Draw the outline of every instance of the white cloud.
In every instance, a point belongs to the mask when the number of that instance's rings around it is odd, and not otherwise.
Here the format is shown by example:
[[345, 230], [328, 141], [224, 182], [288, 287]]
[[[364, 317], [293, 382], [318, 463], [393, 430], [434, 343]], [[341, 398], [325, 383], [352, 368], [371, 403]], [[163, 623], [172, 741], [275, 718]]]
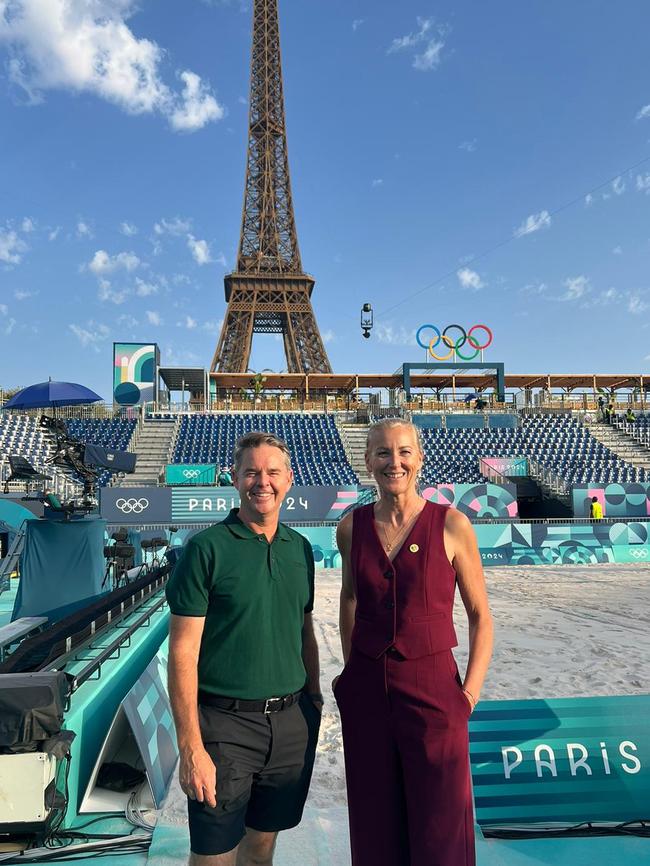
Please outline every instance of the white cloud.
[[593, 203], [594, 199], [593, 195], [590, 193], [585, 196], [585, 205], [588, 207]]
[[612, 253], [616, 255], [621, 255], [623, 252], [622, 248], [619, 244], [617, 246], [613, 248]]
[[189, 330], [194, 330], [197, 326], [197, 321], [188, 315], [186, 315], [183, 321], [177, 323], [177, 327], [183, 327]]
[[38, 294], [38, 292], [33, 292], [25, 290], [14, 290], [14, 297], [17, 301], [21, 301], [34, 296]]
[[77, 224], [76, 231], [77, 237], [82, 238], [84, 237], [93, 238], [93, 233], [89, 225], [85, 221], [81, 220]]
[[186, 234], [192, 229], [192, 220], [189, 218], [182, 218], [177, 216], [170, 220], [163, 218], [154, 225], [154, 231], [157, 235], [170, 234], [176, 236], [181, 236]]
[[576, 277], [567, 278], [563, 284], [567, 290], [565, 294], [559, 298], [559, 300], [566, 301], [570, 301], [577, 300], [583, 297], [586, 293], [590, 291], [589, 279], [583, 275], [580, 275]]
[[206, 321], [202, 324], [201, 329], [206, 332], [212, 334], [218, 334], [223, 326], [223, 319], [217, 321], [211, 320]]
[[122, 304], [128, 295], [128, 290], [113, 291], [110, 281], [100, 278], [98, 296], [99, 300], [103, 302], [108, 301], [117, 305]]
[[16, 324], [16, 318], [10, 318], [4, 328], [4, 334], [8, 337], [12, 332]]
[[327, 344], [331, 342], [336, 340], [337, 338], [333, 330], [329, 329], [322, 333], [322, 337], [323, 343]]
[[377, 178], [372, 180], [372, 187], [375, 188], [382, 186], [384, 184], [384, 180], [381, 178]]
[[612, 183], [612, 190], [616, 195], [620, 195], [624, 193], [626, 186], [622, 178], [619, 175]]
[[208, 243], [204, 240], [197, 240], [192, 234], [188, 234], [187, 240], [187, 244], [197, 264], [204, 265], [212, 262], [212, 260]]
[[155, 283], [147, 282], [137, 277], [135, 281], [136, 285], [135, 294], [141, 297], [145, 297], [159, 293], [159, 288]]
[[92, 320], [87, 322], [85, 327], [73, 323], [69, 325], [69, 329], [73, 332], [83, 347], [90, 347], [96, 352], [100, 351], [99, 345], [107, 340], [110, 335], [110, 330], [107, 326], [100, 323], [96, 323]]
[[201, 128], [211, 121], [223, 119], [225, 113], [224, 109], [211, 94], [210, 87], [204, 83], [198, 75], [187, 70], [180, 73], [180, 77], [184, 84], [182, 96], [183, 103], [174, 110], [170, 118], [171, 125], [177, 131], [193, 132]]
[[120, 228], [120, 232], [124, 235], [128, 237], [134, 236], [138, 234], [138, 228], [134, 225], [126, 221], [121, 223]]
[[477, 147], [477, 139], [473, 139], [471, 140], [464, 141], [459, 145], [459, 149], [463, 150], [469, 153], [476, 151]]
[[131, 329], [135, 327], [139, 324], [138, 320], [130, 314], [123, 314], [118, 317], [118, 324], [127, 328]]
[[33, 219], [29, 217], [25, 217], [22, 221], [21, 225], [21, 229], [23, 233], [30, 233], [34, 231], [36, 227], [36, 225]]
[[150, 325], [159, 326], [163, 324], [163, 320], [161, 316], [157, 311], [153, 311], [147, 310], [146, 313], [147, 319]]
[[28, 248], [27, 244], [22, 240], [14, 230], [4, 230], [0, 229], [0, 261], [11, 265], [20, 263], [22, 259], [22, 255]]
[[406, 50], [411, 50], [414, 54], [413, 67], [420, 71], [427, 71], [437, 68], [440, 64], [442, 51], [445, 46], [445, 40], [448, 33], [448, 28], [435, 24], [433, 17], [426, 19], [418, 17], [417, 22], [418, 30], [402, 37], [395, 38], [388, 49], [388, 54]]
[[529, 215], [519, 227], [514, 232], [515, 237], [521, 237], [538, 231], [551, 225], [551, 216], [547, 210], [544, 210], [539, 213]]
[[485, 286], [478, 273], [468, 268], [464, 268], [457, 271], [457, 276], [460, 284], [463, 289], [469, 289], [475, 291], [477, 291]]
[[355, 33], [365, 22], [365, 19], [355, 19], [352, 23], [352, 29]]
[[636, 116], [636, 121], [643, 119], [650, 118], [650, 103], [641, 108], [638, 112]]
[[638, 315], [644, 313], [650, 308], [650, 304], [642, 299], [638, 294], [634, 293], [628, 298], [628, 311], [634, 315]]
[[636, 180], [636, 187], [638, 191], [643, 192], [648, 195], [650, 195], [650, 173], [646, 173], [645, 175], [637, 175]]
[[95, 252], [93, 259], [87, 267], [96, 275], [111, 273], [119, 269], [124, 269], [128, 272], [135, 270], [140, 264], [140, 259], [132, 252], [122, 252], [112, 257], [104, 250], [99, 250]]
[[138, 4], [132, 0], [12, 0], [8, 8], [6, 0], [1, 0], [0, 11], [5, 13], [0, 20], [0, 40], [8, 45], [12, 55], [8, 68], [11, 81], [22, 88], [31, 104], [42, 100], [46, 90], [68, 90], [74, 93], [88, 92], [117, 105], [132, 114], [157, 112], [166, 117], [174, 130], [195, 130], [223, 116], [223, 109], [197, 74], [187, 71], [179, 73], [184, 85], [181, 93], [174, 92], [161, 78], [161, 67], [166, 52], [155, 42], [145, 38], [137, 38], [127, 25], [128, 19], [138, 11]]
[[55, 241], [58, 236], [61, 230], [61, 226], [57, 226], [57, 227], [49, 231], [48, 236], [48, 240], [51, 241]]
[[376, 338], [380, 343], [403, 346], [409, 345], [411, 346], [415, 344], [415, 330], [407, 328], [403, 326], [396, 327], [391, 324], [386, 325], [379, 323], [374, 329]]
[[0, 314], [4, 315], [4, 316], [8, 315], [8, 311], [9, 309], [7, 305], [5, 304], [0, 304]]

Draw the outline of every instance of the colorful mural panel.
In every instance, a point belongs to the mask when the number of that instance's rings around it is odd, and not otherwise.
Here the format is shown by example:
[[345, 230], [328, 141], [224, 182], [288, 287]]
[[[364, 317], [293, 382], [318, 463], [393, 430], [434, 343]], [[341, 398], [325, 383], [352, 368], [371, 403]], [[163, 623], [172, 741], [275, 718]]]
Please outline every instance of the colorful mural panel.
[[630, 482], [629, 483], [591, 484], [577, 485], [572, 488], [573, 511], [575, 517], [588, 517], [591, 499], [595, 496], [603, 508], [603, 517], [646, 517], [650, 515], [650, 483]]
[[153, 401], [155, 397], [155, 383], [156, 371], [159, 361], [159, 352], [157, 344], [127, 343], [114, 343], [113, 379], [114, 385], [113, 397], [115, 403], [124, 406], [134, 406]]
[[449, 483], [430, 486], [421, 492], [424, 498], [437, 503], [454, 507], [461, 511], [471, 518], [512, 518], [518, 516], [518, 508], [516, 490], [516, 486], [512, 484], [497, 485], [492, 483], [462, 484]]

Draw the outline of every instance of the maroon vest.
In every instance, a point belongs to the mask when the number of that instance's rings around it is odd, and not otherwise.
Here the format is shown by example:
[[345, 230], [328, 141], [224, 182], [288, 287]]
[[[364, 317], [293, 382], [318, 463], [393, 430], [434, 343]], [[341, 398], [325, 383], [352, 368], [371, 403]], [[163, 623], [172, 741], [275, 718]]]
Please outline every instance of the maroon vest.
[[408, 660], [450, 649], [458, 644], [452, 615], [456, 582], [456, 574], [446, 555], [443, 535], [447, 507], [427, 502], [393, 562], [389, 560], [380, 542], [374, 520], [373, 505], [362, 506], [353, 512], [352, 565], [357, 603], [352, 645], [366, 655], [377, 659], [391, 646]]

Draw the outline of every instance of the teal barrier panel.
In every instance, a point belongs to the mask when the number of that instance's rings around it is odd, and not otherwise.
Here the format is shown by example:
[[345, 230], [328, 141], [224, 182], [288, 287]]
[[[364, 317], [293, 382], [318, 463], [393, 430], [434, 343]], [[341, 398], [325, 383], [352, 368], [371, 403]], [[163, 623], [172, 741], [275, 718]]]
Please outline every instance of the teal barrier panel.
[[517, 490], [515, 484], [496, 484], [487, 482], [470, 484], [448, 483], [433, 485], [422, 490], [422, 496], [426, 499], [442, 505], [453, 506], [467, 515], [470, 519], [491, 517], [498, 518], [518, 517]]
[[217, 468], [216, 464], [170, 464], [166, 466], [165, 475], [165, 483], [171, 485], [214, 485], [216, 478]]
[[604, 822], [621, 822], [647, 818], [650, 805], [650, 695], [633, 696], [480, 702], [470, 720], [470, 752], [477, 822], [484, 828], [490, 826], [555, 822], [568, 825], [585, 821]]
[[600, 503], [603, 509], [603, 517], [633, 517], [646, 518], [650, 517], [650, 482], [628, 482], [628, 483], [592, 484], [576, 485], [572, 486], [572, 496], [573, 512], [575, 517], [589, 517], [591, 502], [594, 496]]

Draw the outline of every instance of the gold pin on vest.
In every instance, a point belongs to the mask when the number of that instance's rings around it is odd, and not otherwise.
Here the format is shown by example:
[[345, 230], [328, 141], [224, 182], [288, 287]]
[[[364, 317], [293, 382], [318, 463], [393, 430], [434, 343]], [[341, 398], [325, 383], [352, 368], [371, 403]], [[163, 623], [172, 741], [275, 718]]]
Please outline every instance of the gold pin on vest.
[[415, 544], [411, 544], [409, 548], [410, 552], [415, 553], [419, 552], [419, 545]]

